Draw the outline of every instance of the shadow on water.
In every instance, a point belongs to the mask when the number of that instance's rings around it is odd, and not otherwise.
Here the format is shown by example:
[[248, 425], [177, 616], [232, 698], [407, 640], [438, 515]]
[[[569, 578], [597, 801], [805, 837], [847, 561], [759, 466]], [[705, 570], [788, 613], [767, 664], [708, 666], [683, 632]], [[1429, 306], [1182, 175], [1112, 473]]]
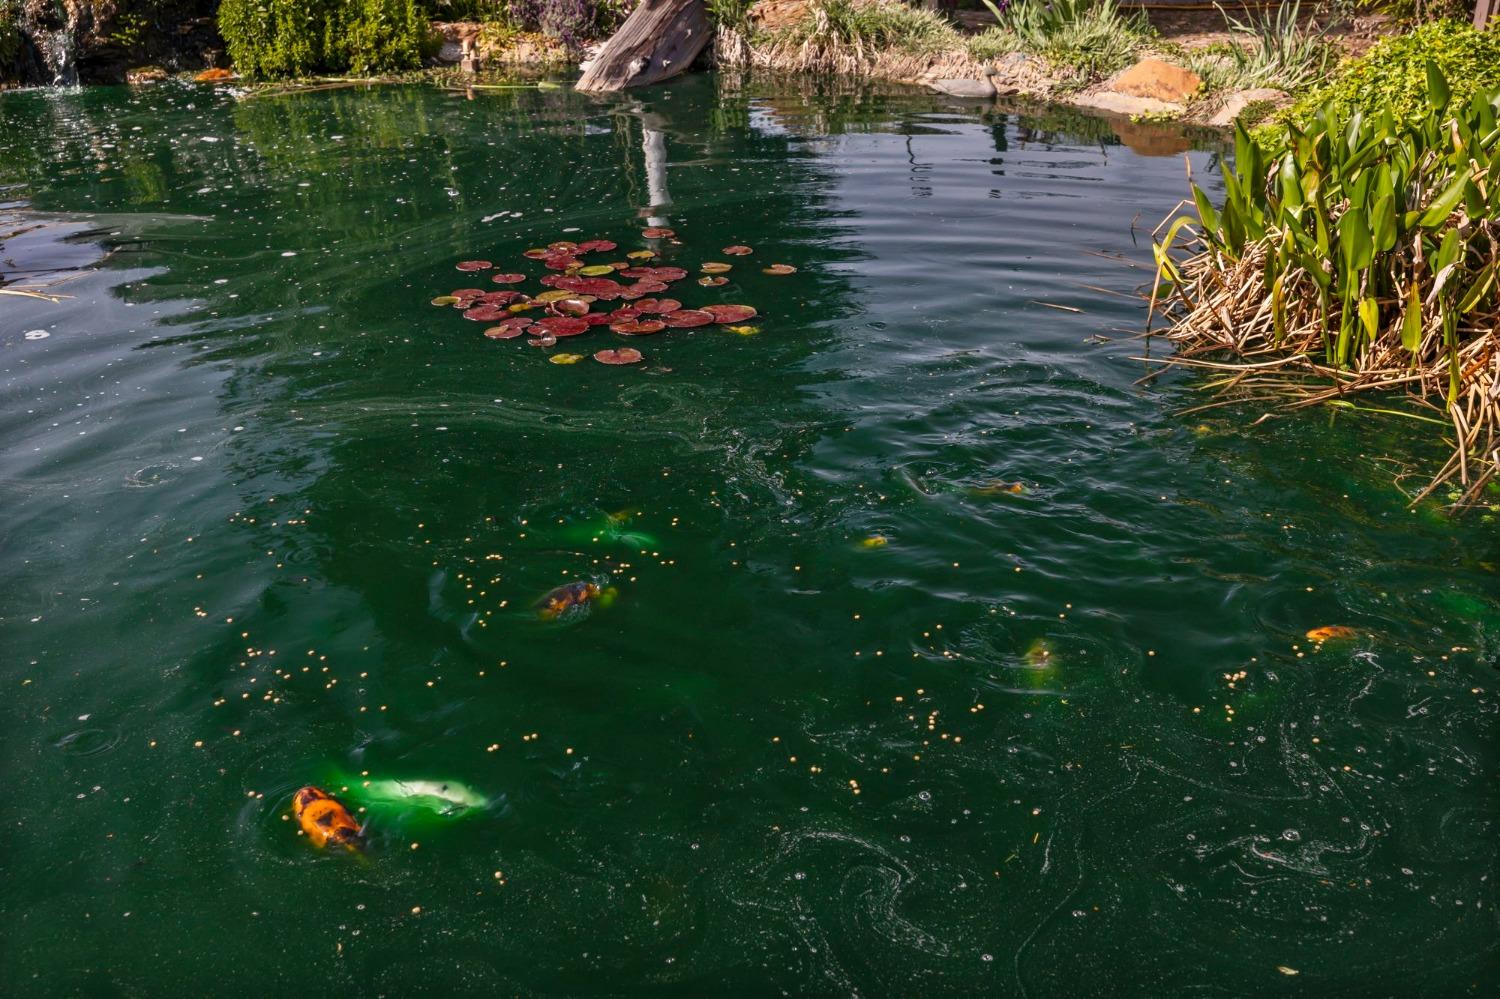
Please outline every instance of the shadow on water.
[[[491, 988], [533, 992], [1070, 993], [1308, 989], [1347, 995], [1435, 981], [1462, 993], [1493, 955], [1492, 659], [1500, 636], [1489, 529], [1404, 512], [1378, 454], [1414, 459], [1420, 447], [1358, 420], [1283, 420], [1265, 435], [1174, 417], [1186, 386], [1135, 387], [1149, 229], [1177, 200], [1185, 151], [1196, 175], [1211, 176], [1219, 149], [1062, 110], [952, 107], [921, 95], [694, 79], [629, 97], [594, 99], [555, 89], [456, 94], [400, 87], [245, 99], [181, 87], [5, 97], [0, 132], [50, 136], [0, 151], [0, 179], [44, 213], [84, 212], [109, 257], [82, 267], [61, 303], [5, 303], [3, 610], [7, 671], [5, 773], [16, 776], [0, 838], [6, 967], [57, 990], [297, 982], [316, 963], [333, 989]], [[755, 336], [704, 327], [645, 339], [642, 367], [554, 366], [519, 341], [493, 342], [430, 298], [476, 281], [452, 265], [475, 256], [536, 276], [521, 250], [557, 239], [607, 238], [633, 250], [647, 221], [678, 230], [663, 255], [691, 272], [732, 243], [752, 245], [723, 288], [674, 287], [682, 301], [755, 304]], [[284, 813], [292, 791], [330, 774], [459, 780], [500, 804], [458, 824], [373, 824], [363, 860], [305, 850]], [[608, 582], [619, 598], [561, 626], [536, 620], [532, 601], [561, 582]], [[1301, 632], [1333, 622], [1356, 627], [1359, 640], [1313, 649]], [[51, 835], [58, 814], [84, 839]]]

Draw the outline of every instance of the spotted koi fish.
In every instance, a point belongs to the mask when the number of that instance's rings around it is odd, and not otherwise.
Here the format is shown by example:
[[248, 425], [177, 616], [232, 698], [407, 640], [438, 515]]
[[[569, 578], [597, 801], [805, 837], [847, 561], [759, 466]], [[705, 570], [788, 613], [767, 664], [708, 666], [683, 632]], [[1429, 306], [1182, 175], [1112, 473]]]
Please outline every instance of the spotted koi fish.
[[601, 589], [596, 583], [588, 581], [579, 581], [560, 586], [546, 594], [536, 605], [538, 616], [544, 620], [556, 620], [571, 611], [585, 607], [600, 595]]
[[316, 847], [322, 848], [331, 843], [342, 846], [351, 851], [361, 850], [364, 834], [346, 807], [326, 792], [316, 786], [306, 786], [295, 793], [293, 800], [293, 811], [302, 829]]

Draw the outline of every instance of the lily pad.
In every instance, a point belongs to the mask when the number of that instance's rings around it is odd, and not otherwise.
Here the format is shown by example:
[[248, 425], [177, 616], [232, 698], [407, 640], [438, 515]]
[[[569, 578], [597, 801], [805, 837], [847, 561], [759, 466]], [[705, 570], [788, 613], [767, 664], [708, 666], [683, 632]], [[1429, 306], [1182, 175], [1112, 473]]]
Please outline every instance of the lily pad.
[[633, 303], [633, 309], [639, 313], [650, 314], [661, 314], [675, 312], [683, 308], [679, 301], [673, 299], [641, 298]]
[[721, 252], [727, 255], [738, 256], [751, 254], [753, 251], [751, 247], [742, 245], [734, 245], [723, 248]]
[[581, 267], [579, 271], [581, 275], [594, 277], [607, 275], [614, 272], [614, 268], [608, 264], [598, 264]]
[[744, 336], [754, 335], [760, 332], [760, 328], [752, 325], [730, 325], [725, 327], [727, 331]]
[[526, 281], [525, 274], [510, 272], [501, 272], [492, 276], [490, 280], [496, 284], [516, 284]]
[[581, 318], [588, 322], [591, 327], [596, 326], [606, 326], [615, 321], [610, 314], [601, 312], [591, 312], [579, 318]]
[[540, 293], [534, 297], [536, 301], [544, 303], [550, 303], [564, 299], [573, 298], [577, 294], [576, 290], [569, 288], [559, 288]]
[[650, 227], [642, 230], [641, 234], [644, 238], [651, 239], [670, 239], [676, 235], [675, 230], [668, 228]]
[[567, 271], [584, 266], [581, 261], [570, 255], [553, 255], [541, 259], [542, 264], [550, 270]]
[[464, 318], [472, 321], [492, 323], [507, 317], [507, 310], [493, 305], [481, 305], [468, 309], [463, 314]]
[[577, 245], [577, 252], [587, 253], [590, 252], [608, 252], [617, 248], [617, 244], [613, 241], [601, 239], [595, 239], [582, 242]]
[[783, 264], [774, 264], [762, 269], [765, 274], [776, 276], [782, 276], [796, 273], [797, 268], [791, 265]]
[[582, 318], [589, 313], [589, 304], [580, 298], [565, 298], [550, 303], [549, 310], [558, 316]]
[[601, 350], [593, 355], [595, 360], [607, 365], [625, 365], [638, 363], [643, 360], [643, 355], [637, 350], [628, 347], [622, 348]]
[[534, 301], [526, 300], [528, 301], [519, 301], [507, 306], [508, 311], [512, 313], [520, 313], [540, 307], [541, 303]]
[[664, 316], [663, 320], [670, 328], [692, 328], [712, 324], [715, 320], [711, 313], [701, 310], [688, 309], [674, 312]]
[[548, 359], [550, 363], [563, 365], [574, 364], [584, 359], [584, 355], [564, 352], [560, 352], [549, 357]]
[[729, 304], [705, 305], [702, 310], [712, 315], [715, 322], [720, 323], [740, 323], [758, 316], [757, 310], [753, 307], [745, 305]]
[[461, 289], [456, 289], [448, 294], [458, 298], [478, 298], [485, 294], [484, 289], [474, 288], [463, 288]]
[[441, 307], [452, 306], [460, 302], [459, 296], [449, 295], [434, 297], [430, 304]]
[[523, 320], [518, 323], [513, 319], [483, 331], [483, 335], [490, 339], [499, 340], [512, 339], [522, 335], [528, 323]]
[[667, 324], [659, 320], [638, 320], [634, 321], [618, 322], [610, 324], [611, 331], [622, 335], [634, 336], [660, 333], [665, 329]]
[[508, 289], [479, 294], [476, 301], [484, 304], [500, 306], [507, 305], [527, 299], [525, 295], [518, 291]]
[[731, 264], [720, 262], [707, 262], [701, 265], [700, 270], [702, 273], [712, 275], [728, 273], [732, 268]]
[[657, 255], [654, 251], [646, 250], [638, 250], [629, 252], [625, 255], [629, 258], [635, 260], [647, 260], [655, 258]]
[[571, 241], [556, 241], [548, 244], [547, 249], [552, 251], [557, 254], [564, 254], [571, 255], [578, 250], [578, 244]]
[[728, 283], [728, 279], [721, 276], [707, 276], [698, 279], [697, 283], [701, 286], [708, 287], [716, 287], [724, 285]]
[[529, 259], [540, 260], [555, 254], [544, 248], [532, 248], [523, 251], [522, 255]]
[[639, 318], [640, 313], [638, 309], [633, 306], [622, 306], [612, 311], [609, 315], [612, 322], [629, 322], [634, 321]]
[[590, 325], [585, 319], [574, 317], [550, 317], [538, 320], [534, 325], [534, 329], [538, 327], [555, 337], [575, 336], [584, 333], [589, 329]]
[[456, 266], [457, 270], [465, 272], [474, 272], [493, 268], [494, 264], [486, 260], [468, 260], [459, 262]]

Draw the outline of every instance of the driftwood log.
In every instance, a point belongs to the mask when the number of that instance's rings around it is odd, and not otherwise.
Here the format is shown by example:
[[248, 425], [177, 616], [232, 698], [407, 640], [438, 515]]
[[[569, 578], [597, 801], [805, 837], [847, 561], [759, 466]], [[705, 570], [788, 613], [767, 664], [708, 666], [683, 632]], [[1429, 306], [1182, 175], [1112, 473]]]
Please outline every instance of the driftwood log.
[[587, 67], [576, 87], [584, 91], [607, 91], [654, 84], [686, 71], [710, 39], [711, 29], [703, 0], [643, 0]]

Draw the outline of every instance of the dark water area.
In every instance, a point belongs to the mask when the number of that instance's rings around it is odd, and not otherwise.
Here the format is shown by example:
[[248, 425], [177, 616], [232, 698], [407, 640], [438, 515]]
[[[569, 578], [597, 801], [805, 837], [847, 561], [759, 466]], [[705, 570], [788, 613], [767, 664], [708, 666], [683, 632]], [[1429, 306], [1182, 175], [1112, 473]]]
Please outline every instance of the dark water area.
[[[1489, 992], [1497, 966], [1496, 704], [1500, 545], [1489, 512], [1454, 521], [1433, 505], [1409, 510], [1393, 479], [1434, 469], [1445, 446], [1420, 423], [1353, 411], [1306, 412], [1249, 428], [1254, 410], [1180, 414], [1202, 398], [1185, 376], [1137, 386], [1150, 231], [1185, 192], [1185, 163], [1213, 189], [1219, 147], [1142, 156], [1100, 119], [947, 105], [927, 95], [836, 94], [702, 78], [607, 100], [532, 88], [459, 95], [416, 86], [250, 98], [188, 86], [0, 94], [0, 233], [39, 218], [51, 228], [6, 242], [0, 275], [65, 298], [0, 297], [0, 975], [8, 995], [487, 992], [526, 995], [1469, 995]], [[599, 237], [636, 250], [651, 219], [678, 231], [664, 264], [735, 263], [725, 287], [673, 286], [673, 298], [756, 305], [753, 336], [709, 326], [636, 339], [644, 365], [548, 364], [546, 354], [624, 345], [603, 328], [545, 350], [491, 339], [432, 297], [487, 281], [453, 266], [474, 257], [537, 278], [527, 247]], [[293, 791], [315, 783], [357, 804], [368, 779], [461, 782], [483, 800], [456, 816], [370, 807], [363, 855], [313, 849], [290, 816]], [[531, 604], [554, 586], [586, 579], [614, 592], [612, 604], [558, 623], [538, 621]], [[1355, 635], [1316, 646], [1304, 632], [1332, 624]]]

